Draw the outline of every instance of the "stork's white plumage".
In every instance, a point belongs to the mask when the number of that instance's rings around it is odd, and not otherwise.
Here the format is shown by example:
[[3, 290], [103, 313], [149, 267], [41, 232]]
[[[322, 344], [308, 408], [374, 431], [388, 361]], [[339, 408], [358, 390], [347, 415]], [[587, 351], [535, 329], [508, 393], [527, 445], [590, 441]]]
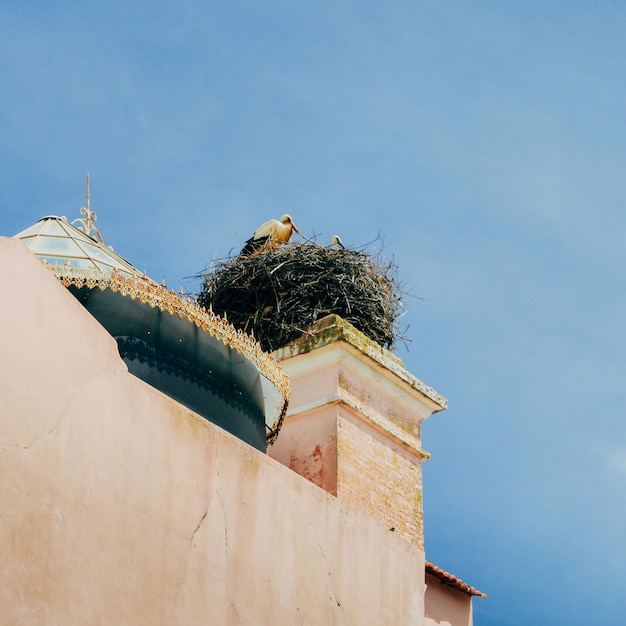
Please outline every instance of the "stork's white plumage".
[[258, 227], [252, 236], [245, 244], [240, 254], [248, 255], [262, 247], [266, 246], [272, 249], [290, 241], [294, 230], [300, 234], [290, 215], [286, 214], [278, 220], [272, 219]]
[[331, 238], [331, 248], [334, 250], [340, 250], [338, 249], [346, 250], [345, 246], [338, 235], [333, 235]]

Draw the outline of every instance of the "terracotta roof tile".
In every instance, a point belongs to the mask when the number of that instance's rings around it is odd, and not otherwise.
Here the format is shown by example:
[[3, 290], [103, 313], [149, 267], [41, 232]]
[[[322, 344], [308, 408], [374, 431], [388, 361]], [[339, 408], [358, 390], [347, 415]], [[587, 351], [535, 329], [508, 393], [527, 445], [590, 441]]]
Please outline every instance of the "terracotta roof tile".
[[487, 595], [480, 591], [468, 585], [455, 576], [427, 561], [425, 564], [425, 569], [426, 573], [438, 578], [441, 582], [454, 588], [471, 596], [478, 596], [483, 598], [487, 598]]

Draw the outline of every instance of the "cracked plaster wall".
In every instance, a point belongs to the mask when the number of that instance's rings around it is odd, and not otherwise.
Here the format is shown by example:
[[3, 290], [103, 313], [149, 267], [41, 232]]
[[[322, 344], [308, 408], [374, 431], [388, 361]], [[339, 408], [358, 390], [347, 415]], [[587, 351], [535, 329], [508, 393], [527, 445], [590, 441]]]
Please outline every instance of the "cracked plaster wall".
[[278, 463], [206, 421], [128, 373], [112, 338], [17, 240], [0, 238], [0, 288], [4, 295], [0, 315], [0, 577], [0, 625], [170, 624], [277, 624], [424, 624], [424, 553]]

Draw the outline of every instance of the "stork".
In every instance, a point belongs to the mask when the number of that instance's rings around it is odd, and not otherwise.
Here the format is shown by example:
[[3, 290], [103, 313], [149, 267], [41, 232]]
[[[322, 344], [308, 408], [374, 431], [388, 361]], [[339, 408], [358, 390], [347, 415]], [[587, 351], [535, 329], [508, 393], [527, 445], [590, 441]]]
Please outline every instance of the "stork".
[[290, 215], [285, 214], [279, 220], [273, 219], [266, 222], [257, 228], [251, 238], [247, 240], [240, 254], [243, 255], [248, 255], [263, 247], [275, 248], [290, 241], [294, 230], [299, 234], [301, 234], [295, 225]]
[[331, 238], [331, 248], [334, 250], [340, 250], [338, 249], [346, 250], [345, 246], [338, 235], [333, 235]]

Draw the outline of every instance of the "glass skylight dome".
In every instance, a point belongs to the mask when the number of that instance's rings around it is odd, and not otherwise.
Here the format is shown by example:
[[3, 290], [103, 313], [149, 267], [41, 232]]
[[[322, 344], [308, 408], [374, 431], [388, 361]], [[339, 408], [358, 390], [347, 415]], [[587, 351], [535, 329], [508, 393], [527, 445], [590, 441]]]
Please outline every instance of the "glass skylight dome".
[[128, 262], [108, 247], [84, 232], [62, 217], [52, 216], [47, 216], [42, 218], [32, 226], [19, 233], [15, 237], [21, 239], [28, 249], [32, 252], [41, 260], [53, 266], [61, 267], [68, 265], [76, 269], [97, 271], [109, 275], [114, 269], [126, 277], [134, 276], [141, 277], [141, 273]]

